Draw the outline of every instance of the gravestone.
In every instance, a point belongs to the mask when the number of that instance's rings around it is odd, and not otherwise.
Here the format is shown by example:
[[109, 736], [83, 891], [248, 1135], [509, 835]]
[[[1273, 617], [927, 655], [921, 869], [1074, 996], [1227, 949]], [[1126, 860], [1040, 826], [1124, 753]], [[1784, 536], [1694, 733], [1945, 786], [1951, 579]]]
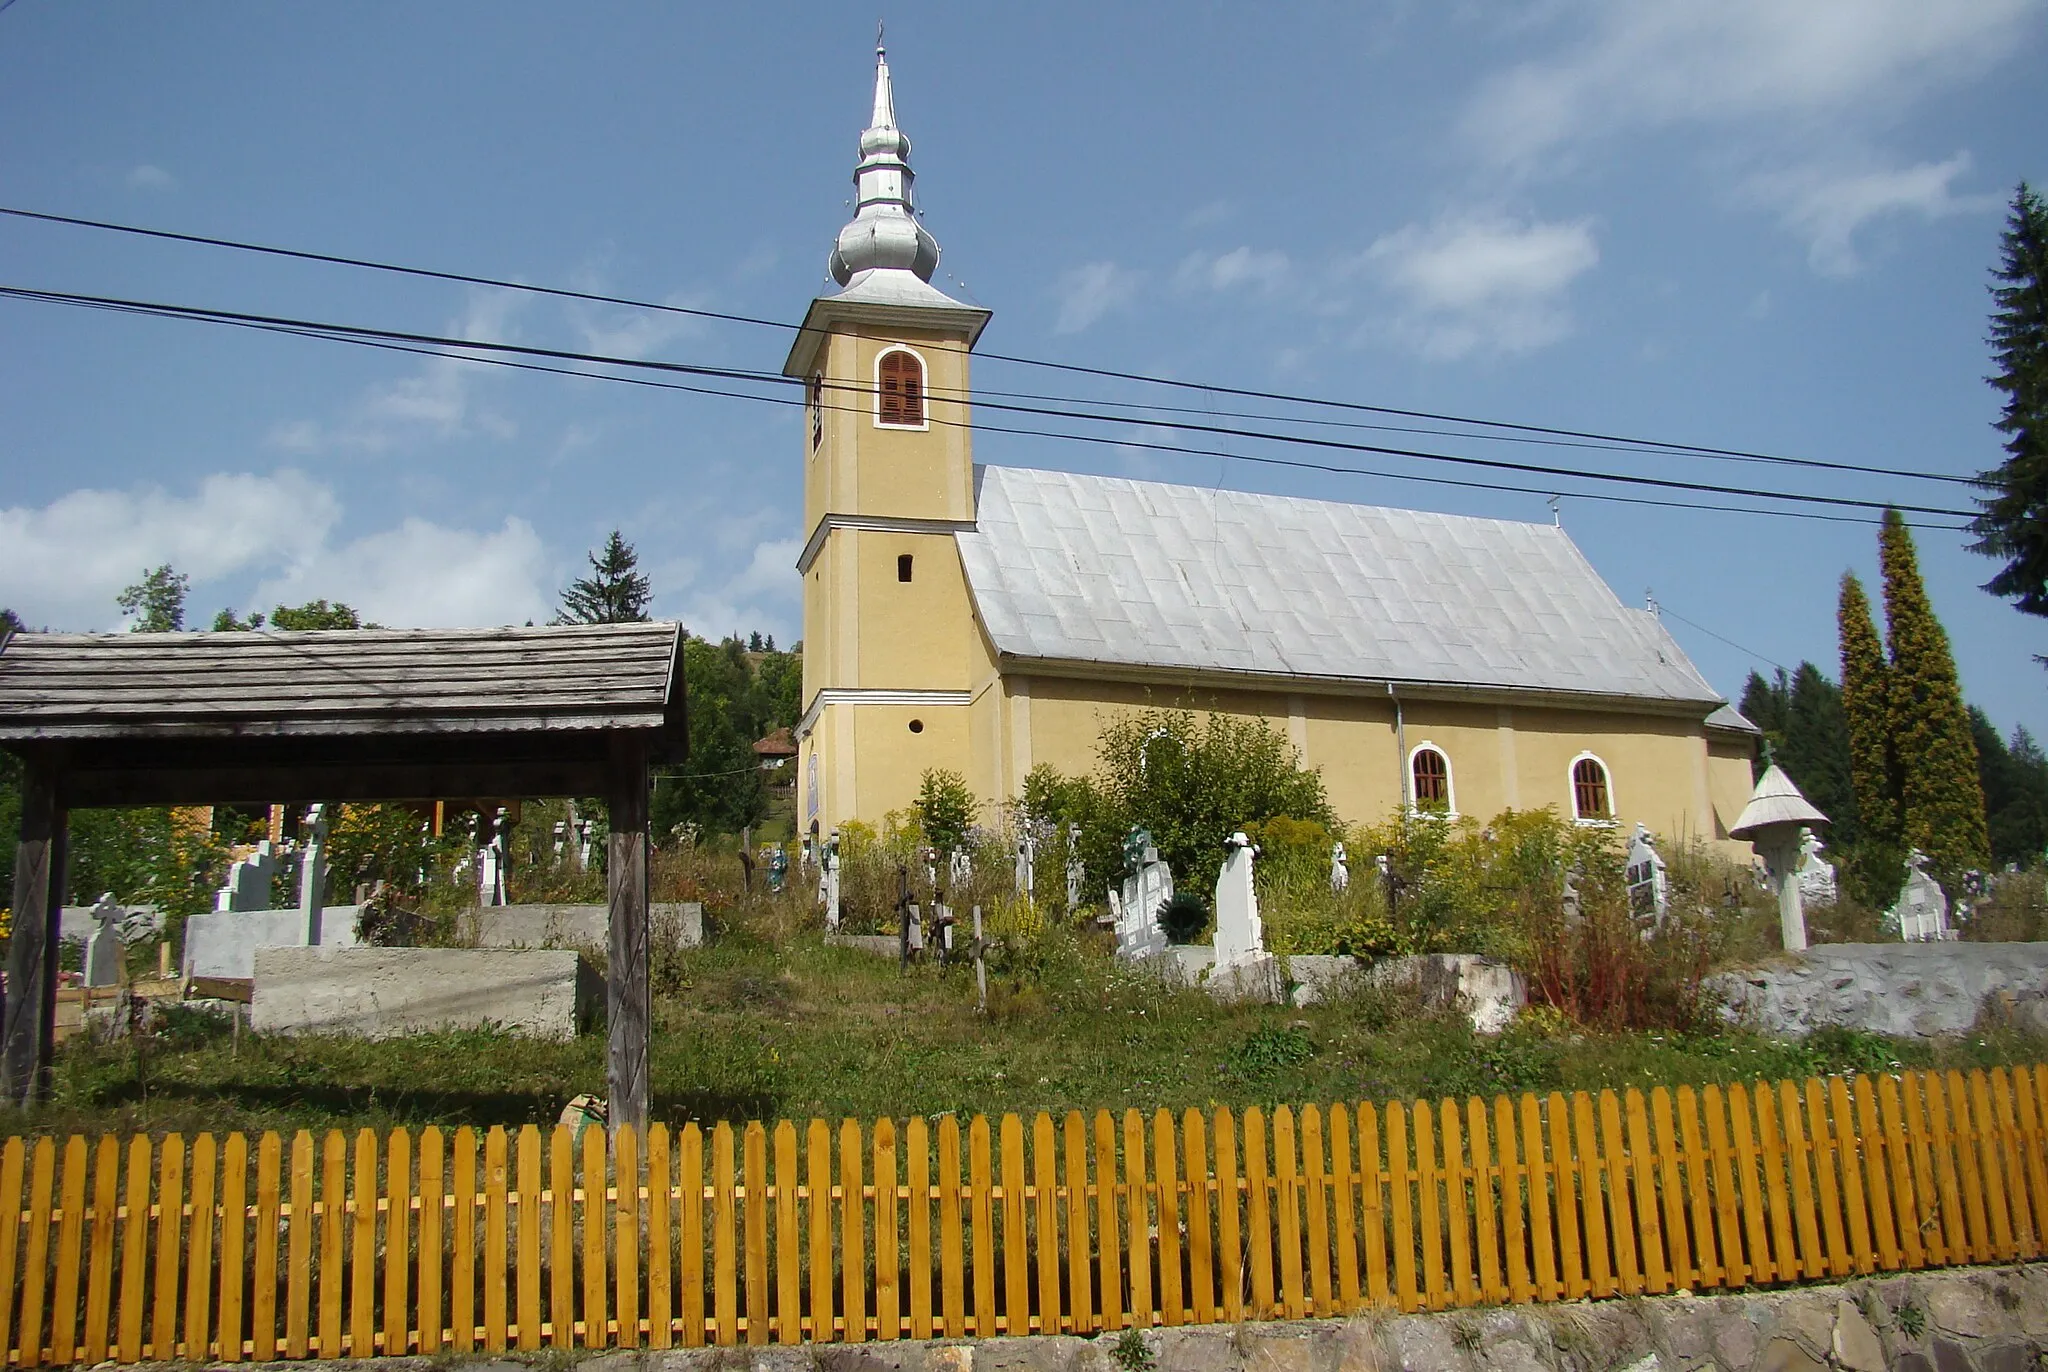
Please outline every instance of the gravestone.
[[1661, 924], [1668, 907], [1668, 882], [1665, 863], [1655, 846], [1655, 841], [1645, 825], [1638, 823], [1628, 851], [1625, 875], [1631, 912], [1639, 918], [1649, 918]]
[[1035, 841], [1027, 830], [1018, 841], [1014, 872], [1014, 878], [1017, 895], [1027, 901], [1031, 899], [1035, 883]]
[[1226, 845], [1226, 853], [1215, 891], [1214, 965], [1218, 972], [1254, 963], [1264, 959], [1262, 922], [1253, 880], [1253, 864], [1258, 851], [1243, 832], [1233, 833]]
[[830, 834], [820, 855], [819, 870], [819, 899], [823, 906], [828, 930], [838, 930], [841, 918], [841, 905], [839, 833], [835, 828]]
[[963, 891], [972, 879], [972, 859], [969, 851], [963, 848], [952, 850], [949, 860], [948, 879], [948, 889], [956, 893]]
[[1908, 873], [1899, 897], [1887, 914], [1898, 923], [1901, 939], [1908, 942], [1953, 940], [1956, 936], [1948, 921], [1948, 901], [1941, 887], [1925, 870], [1928, 858], [1915, 848], [1908, 856]]
[[1834, 904], [1838, 898], [1838, 886], [1835, 866], [1819, 857], [1826, 847], [1809, 828], [1801, 831], [1801, 856], [1797, 876], [1802, 902], [1806, 904], [1819, 905]]
[[1067, 834], [1067, 856], [1065, 865], [1066, 909], [1069, 916], [1079, 909], [1085, 879], [1085, 868], [1080, 856], [1080, 829], [1078, 825], [1070, 825]]
[[586, 818], [580, 818], [574, 823], [578, 838], [578, 864], [581, 869], [589, 870], [592, 848], [592, 834], [593, 822]]
[[120, 980], [122, 946], [120, 925], [125, 913], [109, 892], [102, 895], [92, 911], [96, 926], [87, 943], [84, 961], [84, 985], [91, 987], [115, 986]]
[[328, 806], [322, 803], [310, 807], [305, 818], [305, 839], [300, 857], [299, 879], [300, 889], [299, 909], [302, 934], [295, 942], [308, 946], [317, 946], [322, 942], [323, 910], [327, 871], [325, 857], [328, 823]]
[[255, 852], [233, 863], [224, 883], [217, 893], [215, 907], [216, 911], [249, 911], [269, 909], [272, 904], [272, 880], [281, 872], [283, 864], [269, 839], [257, 843]]
[[567, 822], [563, 820], [558, 820], [553, 823], [552, 830], [552, 858], [558, 866], [564, 858], [566, 847]]
[[1561, 910], [1563, 920], [1567, 928], [1573, 928], [1579, 924], [1582, 914], [1582, 898], [1578, 886], [1585, 872], [1581, 863], [1574, 863], [1565, 872], [1562, 879]]
[[498, 806], [494, 815], [486, 822], [484, 842], [478, 853], [478, 904], [484, 906], [501, 906], [507, 904], [508, 853], [507, 848], [508, 809]]
[[1331, 857], [1330, 886], [1333, 893], [1342, 894], [1348, 889], [1349, 879], [1348, 859], [1344, 843], [1339, 841], [1333, 844]]
[[1161, 907], [1173, 897], [1172, 872], [1159, 856], [1150, 832], [1135, 827], [1125, 840], [1126, 875], [1117, 909], [1117, 956], [1127, 959], [1140, 959], [1164, 953], [1169, 945], [1157, 919]]

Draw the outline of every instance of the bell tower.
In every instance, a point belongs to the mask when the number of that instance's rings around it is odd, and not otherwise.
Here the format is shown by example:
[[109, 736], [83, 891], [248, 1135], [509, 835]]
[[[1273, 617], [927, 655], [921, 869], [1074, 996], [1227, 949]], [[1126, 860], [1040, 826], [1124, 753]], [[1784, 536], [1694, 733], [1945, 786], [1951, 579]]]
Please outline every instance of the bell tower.
[[860, 137], [855, 214], [838, 235], [827, 265], [839, 289], [813, 300], [783, 370], [804, 383], [803, 463], [805, 544], [798, 562], [803, 584], [804, 710], [799, 726], [798, 826], [823, 837], [848, 818], [873, 821], [912, 802], [927, 768], [969, 772], [969, 706], [977, 680], [978, 636], [954, 534], [974, 527], [975, 505], [970, 423], [969, 354], [991, 315], [930, 285], [940, 247], [916, 215], [909, 140], [897, 126], [887, 53], [877, 44], [873, 116]]

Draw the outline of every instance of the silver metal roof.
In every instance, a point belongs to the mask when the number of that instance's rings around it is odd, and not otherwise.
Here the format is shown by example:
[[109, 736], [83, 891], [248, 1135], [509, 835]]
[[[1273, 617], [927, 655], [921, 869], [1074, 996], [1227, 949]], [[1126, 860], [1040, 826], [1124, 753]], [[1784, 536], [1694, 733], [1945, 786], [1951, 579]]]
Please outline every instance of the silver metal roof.
[[1701, 716], [1724, 703], [1652, 613], [1623, 605], [1561, 529], [1544, 525], [1018, 468], [977, 467], [977, 529], [956, 535], [980, 618], [999, 653], [1008, 657], [1139, 667], [1591, 695], [1699, 706]]
[[828, 263], [832, 277], [844, 287], [859, 272], [875, 269], [908, 272], [927, 282], [937, 266], [940, 250], [934, 238], [916, 218], [913, 190], [914, 176], [909, 163], [910, 141], [896, 126], [891, 79], [883, 48], [877, 44], [874, 105], [870, 124], [860, 139], [861, 156], [854, 177], [858, 195], [855, 218], [841, 229]]

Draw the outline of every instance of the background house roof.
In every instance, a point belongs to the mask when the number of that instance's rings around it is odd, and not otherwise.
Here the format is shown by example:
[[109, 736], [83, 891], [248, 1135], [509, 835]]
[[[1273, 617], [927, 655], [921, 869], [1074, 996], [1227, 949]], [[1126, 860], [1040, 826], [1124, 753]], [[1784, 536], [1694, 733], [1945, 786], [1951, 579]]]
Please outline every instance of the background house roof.
[[1700, 707], [1701, 716], [1724, 703], [1652, 613], [1623, 605], [1561, 528], [1543, 525], [1019, 468], [977, 467], [977, 528], [956, 535], [977, 609], [996, 650], [1003, 656], [1127, 666], [1624, 697]]

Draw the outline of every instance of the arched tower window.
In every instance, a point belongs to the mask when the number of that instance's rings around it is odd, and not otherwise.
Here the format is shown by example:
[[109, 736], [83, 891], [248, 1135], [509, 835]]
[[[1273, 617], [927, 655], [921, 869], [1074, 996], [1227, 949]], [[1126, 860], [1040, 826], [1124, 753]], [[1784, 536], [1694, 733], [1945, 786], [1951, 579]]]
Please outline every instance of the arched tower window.
[[1453, 809], [1450, 765], [1446, 754], [1434, 745], [1425, 743], [1415, 748], [1410, 758], [1411, 781], [1411, 802], [1414, 809], [1426, 813], [1449, 814]]
[[898, 348], [881, 354], [877, 368], [877, 400], [876, 423], [883, 426], [922, 427], [926, 424], [924, 367], [920, 358], [910, 350]]
[[822, 402], [823, 380], [822, 374], [814, 373], [809, 379], [807, 385], [807, 398], [810, 415], [810, 426], [811, 445], [814, 450], [821, 445], [823, 433], [823, 409]]
[[1574, 816], [1577, 821], [1600, 823], [1611, 822], [1614, 816], [1613, 800], [1608, 771], [1604, 763], [1595, 755], [1583, 754], [1572, 763], [1571, 778]]

